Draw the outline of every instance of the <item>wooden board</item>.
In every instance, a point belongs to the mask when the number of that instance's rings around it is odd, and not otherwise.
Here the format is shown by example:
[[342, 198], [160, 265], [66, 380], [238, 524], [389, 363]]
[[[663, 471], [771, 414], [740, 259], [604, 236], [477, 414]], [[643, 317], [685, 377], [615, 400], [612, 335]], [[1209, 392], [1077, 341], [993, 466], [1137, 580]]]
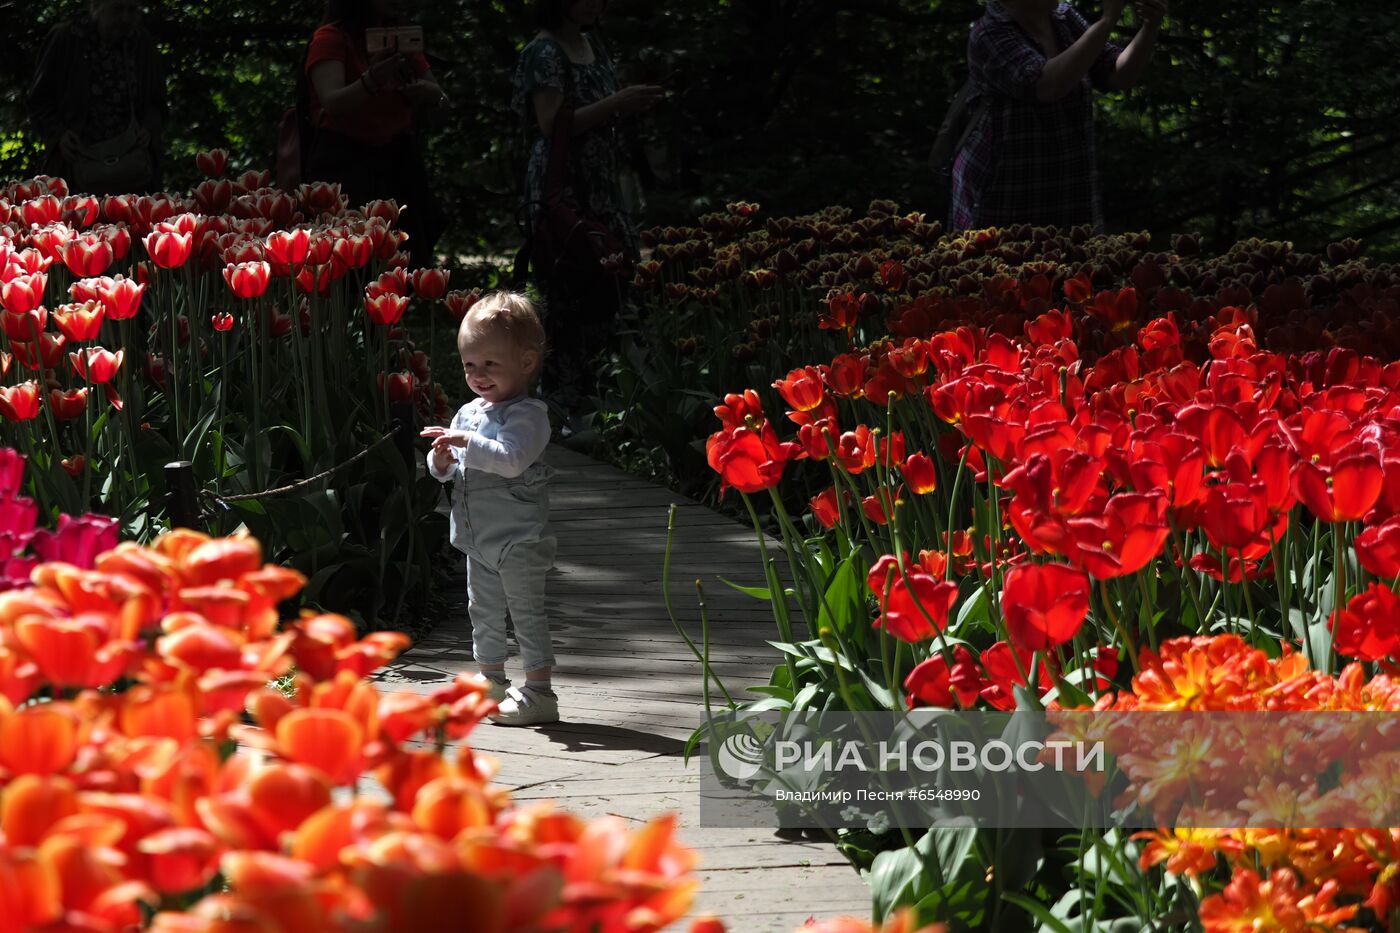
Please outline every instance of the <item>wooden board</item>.
[[[694, 580], [702, 579], [710, 625], [712, 666], [733, 693], [751, 699], [745, 687], [766, 682], [781, 656], [765, 643], [779, 636], [767, 604], [725, 586], [720, 576], [746, 586], [764, 586], [764, 570], [753, 528], [575, 452], [552, 446], [545, 458], [558, 471], [551, 481], [551, 515], [559, 545], [556, 567], [546, 582], [546, 603], [554, 624], [556, 667], [554, 679], [564, 722], [536, 729], [514, 729], [484, 724], [467, 738], [472, 746], [499, 761], [498, 780], [521, 802], [552, 800], [583, 816], [617, 815], [637, 825], [663, 812], [679, 813], [681, 840], [699, 852], [702, 887], [692, 913], [719, 914], [732, 933], [791, 933], [808, 917], [869, 916], [868, 887], [830, 844], [779, 839], [770, 827], [718, 829], [699, 826], [699, 763], [681, 758], [684, 742], [703, 719], [700, 666], [672, 624], [662, 597], [662, 568], [670, 506], [678, 506], [671, 542], [671, 604], [686, 633], [699, 644], [700, 618]], [[426, 693], [444, 688], [458, 673], [474, 671], [464, 577], [448, 590], [452, 602], [429, 635], [381, 674], [381, 688]], [[784, 585], [791, 583], [780, 542], [768, 542]], [[521, 680], [513, 637], [507, 672]], [[789, 601], [799, 637], [806, 637], [795, 602]]]

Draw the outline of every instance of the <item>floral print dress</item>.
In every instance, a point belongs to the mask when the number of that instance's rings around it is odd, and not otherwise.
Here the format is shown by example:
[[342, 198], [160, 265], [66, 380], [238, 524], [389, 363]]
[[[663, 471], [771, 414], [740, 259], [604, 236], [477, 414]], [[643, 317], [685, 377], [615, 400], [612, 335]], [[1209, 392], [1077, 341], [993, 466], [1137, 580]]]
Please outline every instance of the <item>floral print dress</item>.
[[[519, 118], [529, 148], [524, 203], [532, 230], [543, 201], [550, 142], [540, 131], [533, 103], [534, 91], [548, 87], [566, 94], [566, 105], [576, 110], [608, 97], [618, 90], [617, 73], [604, 47], [590, 34], [586, 34], [595, 57], [591, 64], [579, 64], [570, 60], [556, 41], [538, 37], [527, 44], [521, 52], [514, 77], [512, 106]], [[569, 150], [569, 184], [575, 197], [584, 192], [587, 210], [619, 236], [636, 258], [640, 248], [638, 224], [642, 209], [640, 187], [612, 124], [605, 124], [571, 138]]]

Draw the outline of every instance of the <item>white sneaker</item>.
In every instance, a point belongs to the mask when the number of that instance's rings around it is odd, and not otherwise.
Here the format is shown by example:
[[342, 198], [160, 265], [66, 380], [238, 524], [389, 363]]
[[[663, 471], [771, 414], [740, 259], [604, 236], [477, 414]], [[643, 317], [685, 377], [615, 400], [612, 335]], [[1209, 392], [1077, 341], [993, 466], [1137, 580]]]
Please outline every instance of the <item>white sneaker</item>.
[[505, 699], [510, 686], [509, 680], [502, 683], [479, 673], [475, 675], [477, 680], [485, 683], [487, 687], [487, 695], [490, 699], [499, 703]]
[[505, 699], [501, 701], [498, 710], [490, 714], [489, 718], [497, 724], [509, 726], [524, 726], [556, 722], [559, 721], [558, 701], [556, 696], [538, 691], [511, 687], [507, 690]]

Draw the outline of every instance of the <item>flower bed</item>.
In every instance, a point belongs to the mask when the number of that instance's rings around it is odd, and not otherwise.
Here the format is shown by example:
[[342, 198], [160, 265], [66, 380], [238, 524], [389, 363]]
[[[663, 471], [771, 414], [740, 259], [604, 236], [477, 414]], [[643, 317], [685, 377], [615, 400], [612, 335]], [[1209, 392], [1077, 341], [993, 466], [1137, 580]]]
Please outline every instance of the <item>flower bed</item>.
[[652, 309], [628, 331], [620, 360], [607, 375], [604, 417], [614, 454], [625, 461], [651, 462], [688, 491], [713, 493], [700, 440], [713, 430], [710, 408], [730, 392], [752, 385], [771, 410], [781, 401], [770, 385], [777, 376], [876, 340], [972, 325], [1011, 337], [1021, 337], [1025, 323], [1055, 308], [1076, 307], [1075, 339], [1086, 360], [1117, 348], [1152, 318], [1171, 313], [1180, 329], [1184, 356], [1200, 362], [1220, 309], [1256, 307], [1252, 324], [1257, 344], [1272, 351], [1298, 353], [1340, 346], [1393, 359], [1400, 355], [1396, 311], [1400, 269], [1367, 262], [1357, 241], [1335, 243], [1323, 254], [1301, 254], [1288, 244], [1247, 239], [1221, 255], [1204, 255], [1191, 234], [1155, 240], [1146, 233], [1093, 237], [1088, 228], [1061, 230], [1023, 226], [951, 238], [918, 213], [903, 214], [892, 202], [873, 202], [864, 215], [839, 207], [805, 217], [763, 218], [757, 205], [741, 203], [702, 218], [695, 227], [654, 229], [644, 234], [653, 251], [636, 278]]
[[322, 483], [269, 499], [255, 494], [334, 468], [379, 439], [398, 418], [436, 420], [450, 409], [429, 368], [429, 353], [415, 347], [399, 324], [416, 295], [432, 335], [440, 307], [459, 319], [471, 297], [448, 292], [446, 270], [406, 271], [396, 204], [380, 201], [351, 210], [335, 185], [304, 185], [295, 193], [272, 189], [266, 172], [226, 179], [224, 155], [214, 151], [198, 159], [208, 178], [188, 195], [95, 198], [70, 195], [61, 179], [41, 178], [9, 185], [0, 196], [0, 437], [33, 458], [30, 488], [43, 513], [93, 511], [120, 517], [126, 534], [148, 541], [165, 522], [165, 463], [188, 459], [204, 492], [243, 500], [202, 500], [207, 527], [221, 532], [246, 523], [278, 561], [290, 562], [308, 575], [307, 598], [367, 619], [398, 620], [409, 594], [426, 594], [432, 581], [427, 556], [446, 534], [436, 513], [437, 483], [415, 480], [415, 467], [388, 444]]
[[[13, 587], [0, 593], [0, 929], [17, 933], [186, 933], [462, 930], [508, 933], [663, 929], [686, 915], [698, 884], [692, 873], [697, 856], [675, 840], [675, 818], [666, 814], [634, 829], [613, 816], [586, 822], [545, 802], [516, 808], [506, 789], [490, 784], [496, 763], [461, 743], [495, 706], [479, 679], [465, 675], [432, 694], [381, 692], [365, 678], [408, 646], [406, 634], [382, 631], [359, 638], [350, 619], [308, 611], [284, 620], [277, 609], [306, 583], [301, 572], [266, 563], [255, 538], [175, 530], [144, 544], [117, 541], [116, 522], [91, 515], [62, 521], [57, 531], [35, 527], [36, 503], [17, 494], [25, 460], [14, 450], [0, 449], [0, 509], [13, 550], [33, 549], [4, 568]], [[815, 933], [875, 933], [869, 923], [843, 918], [808, 927]], [[914, 933], [914, 916], [906, 911], [885, 924], [879, 933]], [[692, 933], [724, 933], [718, 917], [696, 918]]]
[[[752, 591], [771, 603], [781, 643], [771, 680], [747, 709], [894, 709], [1395, 710], [1392, 671], [1400, 650], [1400, 408], [1400, 367], [1394, 329], [1400, 274], [1355, 260], [1359, 244], [1338, 244], [1329, 258], [1298, 256], [1273, 244], [1244, 244], [1228, 257], [1191, 257], [1188, 237], [1169, 255], [1053, 231], [993, 231], [945, 241], [891, 213], [846, 225], [853, 249], [863, 226], [900, 241], [899, 250], [802, 260], [787, 277], [756, 267], [793, 246], [778, 239], [785, 222], [768, 223], [768, 248], [739, 239], [719, 297], [672, 280], [676, 301], [764, 301], [765, 290], [788, 308], [763, 354], [780, 365], [724, 399], [704, 453], [722, 487], [739, 491], [753, 518], [779, 533], [795, 584], [786, 594], [769, 568], [767, 588]], [[902, 905], [970, 929], [1068, 929], [1200, 924], [1207, 930], [1391, 929], [1400, 830], [1166, 830], [1150, 833], [937, 830], [911, 849], [898, 834], [845, 834], [843, 850], [870, 873], [877, 913]], [[927, 866], [929, 848], [962, 854], [935, 877]], [[821, 344], [824, 330], [838, 345], [801, 360], [789, 355]], [[816, 637], [803, 638], [793, 619], [800, 613]], [[819, 237], [809, 220], [788, 227]]]

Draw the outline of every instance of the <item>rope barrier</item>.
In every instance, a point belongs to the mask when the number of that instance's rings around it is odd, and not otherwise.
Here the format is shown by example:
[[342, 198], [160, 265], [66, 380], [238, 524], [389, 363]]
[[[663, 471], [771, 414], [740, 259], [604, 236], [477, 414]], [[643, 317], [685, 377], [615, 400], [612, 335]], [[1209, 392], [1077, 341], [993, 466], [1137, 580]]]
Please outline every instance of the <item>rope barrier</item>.
[[258, 492], [225, 496], [221, 496], [209, 490], [201, 490], [201, 494], [223, 509], [228, 511], [230, 503], [273, 497], [312, 486], [366, 457], [385, 443], [396, 439], [401, 426], [396, 421], [388, 432], [372, 444], [343, 462], [315, 475], [288, 485]]

